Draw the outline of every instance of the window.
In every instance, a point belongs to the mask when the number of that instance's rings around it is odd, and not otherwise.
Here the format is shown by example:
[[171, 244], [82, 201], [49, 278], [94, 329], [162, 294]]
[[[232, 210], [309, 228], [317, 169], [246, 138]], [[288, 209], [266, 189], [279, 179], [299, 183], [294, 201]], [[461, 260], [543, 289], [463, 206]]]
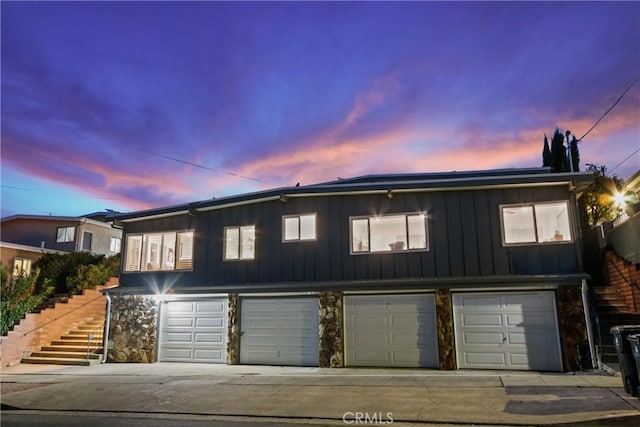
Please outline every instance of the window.
[[88, 231], [83, 231], [82, 245], [82, 249], [90, 251], [92, 248], [92, 241], [93, 233], [92, 233]]
[[[188, 231], [184, 232], [174, 232], [128, 235], [126, 239], [125, 271], [156, 271], [185, 270], [192, 269], [193, 265], [193, 231]], [[112, 238], [112, 245], [114, 239], [119, 242], [121, 239]]]
[[563, 242], [571, 242], [572, 240], [567, 201], [554, 202], [501, 207], [501, 212], [503, 228], [503, 241], [504, 245], [523, 244], [529, 244]]
[[360, 217], [351, 219], [351, 253], [388, 252], [423, 250], [428, 250], [427, 239], [426, 216], [422, 214], [399, 214], [377, 217]]
[[58, 243], [65, 242], [73, 242], [75, 237], [75, 227], [58, 227], [57, 230], [56, 242]]
[[119, 253], [121, 249], [121, 239], [119, 238], [111, 237], [110, 242], [110, 252], [114, 252]]
[[31, 267], [32, 261], [28, 259], [16, 258], [14, 260], [13, 273], [12, 277], [16, 278], [22, 275], [29, 275], [31, 272]]
[[255, 258], [255, 226], [243, 226], [241, 227], [227, 227], [224, 231], [224, 260], [230, 261], [233, 260], [251, 260]]
[[306, 215], [289, 216], [283, 217], [283, 241], [286, 242], [297, 241], [312, 240], [316, 240], [316, 214], [304, 214]]

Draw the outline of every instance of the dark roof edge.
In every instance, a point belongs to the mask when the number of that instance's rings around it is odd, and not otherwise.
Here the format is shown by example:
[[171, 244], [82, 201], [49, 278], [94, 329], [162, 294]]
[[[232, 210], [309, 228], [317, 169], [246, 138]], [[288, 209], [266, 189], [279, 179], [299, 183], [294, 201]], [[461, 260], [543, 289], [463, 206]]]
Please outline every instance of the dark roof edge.
[[[425, 278], [370, 280], [299, 282], [255, 283], [236, 285], [174, 287], [166, 291], [166, 295], [200, 294], [207, 293], [252, 293], [275, 292], [310, 292], [333, 291], [392, 291], [418, 289], [424, 290], [429, 289], [460, 288], [481, 290], [488, 287], [523, 287], [541, 285], [555, 285], [560, 286], [575, 285], [583, 279], [587, 280], [591, 277], [585, 273], [575, 273], [571, 274], [483, 276], [436, 278]], [[148, 287], [129, 287], [121, 285], [117, 287], [103, 290], [104, 294], [127, 295], [155, 295], [156, 291]]]
[[[215, 207], [290, 196], [311, 196], [323, 194], [334, 194], [356, 192], [382, 192], [390, 190], [442, 190], [488, 186], [511, 185], [569, 183], [586, 187], [593, 179], [593, 174], [584, 172], [552, 173], [547, 173], [547, 168], [502, 170], [499, 175], [493, 175], [488, 171], [480, 171], [480, 176], [476, 176], [471, 172], [460, 172], [445, 174], [436, 174], [410, 175], [416, 178], [422, 176], [422, 179], [364, 182], [315, 184], [307, 186], [284, 187], [273, 189], [165, 207], [127, 213], [120, 213], [106, 216], [108, 221], [124, 221], [140, 218], [193, 213], [199, 210], [213, 209]], [[509, 171], [533, 171], [532, 174], [521, 173], [505, 174]], [[386, 175], [377, 175], [381, 178]]]

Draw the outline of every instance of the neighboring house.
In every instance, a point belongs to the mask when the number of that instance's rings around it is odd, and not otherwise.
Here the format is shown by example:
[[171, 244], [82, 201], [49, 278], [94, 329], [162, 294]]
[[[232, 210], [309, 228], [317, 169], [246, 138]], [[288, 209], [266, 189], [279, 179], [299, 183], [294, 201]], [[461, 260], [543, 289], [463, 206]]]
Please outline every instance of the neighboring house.
[[56, 253], [63, 254], [65, 252], [18, 244], [6, 242], [0, 242], [0, 260], [3, 266], [9, 267], [10, 275], [10, 280], [14, 280], [21, 274], [30, 274], [32, 271], [32, 266], [44, 253]]
[[120, 287], [106, 291], [110, 301], [107, 361], [171, 361], [335, 367], [350, 366], [497, 369], [564, 371], [589, 366], [590, 351], [582, 293], [588, 275], [584, 273], [576, 199], [593, 180], [591, 173], [550, 173], [549, 168], [535, 168], [423, 174], [375, 175], [305, 186], [289, 187], [157, 209], [108, 216], [125, 230]]
[[87, 251], [94, 254], [111, 256], [120, 253], [122, 234], [122, 230], [114, 227], [109, 223], [84, 217], [43, 216], [33, 215], [14, 215], [0, 220], [0, 230], [3, 241], [29, 246], [67, 252], [74, 252]]

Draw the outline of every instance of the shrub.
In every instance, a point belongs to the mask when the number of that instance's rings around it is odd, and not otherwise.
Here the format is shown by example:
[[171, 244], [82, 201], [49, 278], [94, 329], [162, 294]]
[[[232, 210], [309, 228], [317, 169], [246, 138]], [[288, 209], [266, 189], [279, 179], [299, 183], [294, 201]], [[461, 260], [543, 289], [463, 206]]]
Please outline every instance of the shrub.
[[79, 265], [76, 270], [75, 273], [67, 278], [67, 288], [70, 295], [82, 294], [83, 289], [93, 289], [94, 287], [105, 283], [109, 276], [107, 266], [103, 263], [99, 264]]
[[22, 274], [14, 281], [9, 280], [10, 275], [8, 267], [0, 265], [1, 300], [0, 303], [0, 334], [4, 335], [28, 313], [36, 307], [50, 295], [53, 291], [53, 287], [47, 286], [44, 280], [44, 288], [42, 292], [36, 292], [36, 286], [40, 273], [39, 269], [35, 268], [31, 274]]
[[44, 288], [46, 280], [50, 280], [50, 284], [55, 287], [55, 294], [68, 293], [67, 281], [68, 277], [74, 275], [79, 265], [85, 265], [98, 264], [103, 260], [104, 256], [97, 256], [87, 252], [76, 252], [78, 253], [58, 254], [44, 254], [39, 260], [34, 263], [34, 267], [40, 268], [41, 273], [37, 283], [37, 291], [41, 291]]

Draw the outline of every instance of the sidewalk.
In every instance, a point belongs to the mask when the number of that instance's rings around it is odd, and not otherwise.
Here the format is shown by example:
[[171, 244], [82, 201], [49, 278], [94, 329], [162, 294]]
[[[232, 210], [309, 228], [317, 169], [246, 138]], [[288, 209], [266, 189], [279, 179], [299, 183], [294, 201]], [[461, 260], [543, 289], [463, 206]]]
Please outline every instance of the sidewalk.
[[105, 364], [86, 367], [63, 367], [48, 365], [19, 365], [1, 369], [2, 407], [35, 410], [142, 413], [264, 417], [281, 419], [352, 420], [358, 413], [384, 421], [390, 418], [395, 422], [513, 425], [540, 425], [581, 422], [619, 416], [635, 416], [633, 423], [640, 423], [640, 400], [625, 394], [620, 378], [599, 372], [572, 374], [500, 371], [449, 371], [398, 369], [333, 369], [261, 366], [237, 366], [169, 363], [149, 364]]

